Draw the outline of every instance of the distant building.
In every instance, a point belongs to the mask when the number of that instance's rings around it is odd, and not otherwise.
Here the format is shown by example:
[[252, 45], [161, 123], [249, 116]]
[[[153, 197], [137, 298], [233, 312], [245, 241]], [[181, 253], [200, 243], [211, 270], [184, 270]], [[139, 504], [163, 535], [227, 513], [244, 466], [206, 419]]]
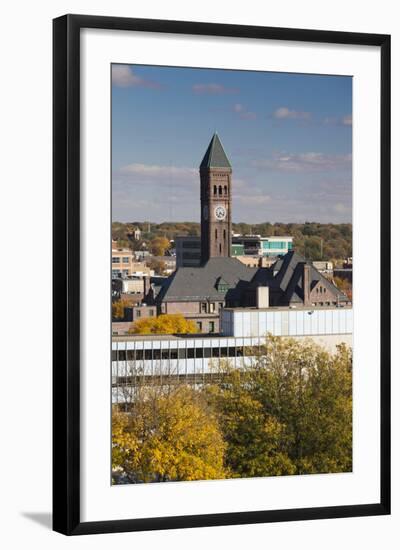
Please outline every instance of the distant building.
[[134, 276], [139, 277], [147, 276], [151, 275], [151, 270], [143, 263], [136, 260], [136, 251], [135, 253], [131, 250], [127, 248], [114, 248], [114, 244], [113, 242], [112, 255], [112, 278], [126, 278]]
[[136, 227], [133, 231], [132, 235], [134, 239], [134, 240], [139, 241], [141, 239], [141, 235], [142, 233], [140, 229], [141, 228]]
[[275, 257], [279, 255], [284, 255], [293, 249], [293, 237], [289, 236], [276, 236], [262, 237], [259, 235], [237, 235], [232, 238], [233, 245], [242, 245], [244, 250], [244, 255], [255, 255], [268, 257], [270, 256]]
[[[267, 258], [271, 258], [270, 265], [275, 260], [277, 256], [282, 256], [293, 249], [293, 238], [289, 236], [262, 237], [258, 235], [248, 235], [246, 236], [238, 235], [233, 236], [230, 251], [230, 256], [243, 258], [247, 256], [251, 258], [260, 257]], [[196, 267], [201, 265], [201, 236], [178, 236], [175, 238], [176, 252], [176, 262], [177, 267]], [[255, 261], [249, 260], [248, 265], [253, 265]], [[245, 260], [240, 260], [245, 263]]]
[[238, 255], [234, 257], [248, 267], [269, 267], [273, 265], [276, 261], [276, 257], [258, 256], [242, 255]]
[[112, 278], [112, 288], [113, 294], [117, 295], [126, 294], [144, 294], [144, 277], [132, 277], [130, 278]]
[[235, 258], [211, 258], [204, 266], [191, 268], [180, 268], [169, 277], [161, 281], [159, 285], [152, 285], [145, 297], [145, 302], [156, 304], [158, 313], [182, 313], [186, 318], [194, 320], [202, 332], [220, 332], [219, 315], [221, 309], [228, 307], [259, 307], [261, 299], [264, 307], [340, 307], [351, 303], [346, 295], [342, 292], [310, 263], [293, 251], [280, 258], [270, 267], [248, 267]]
[[161, 262], [165, 265], [165, 267], [164, 271], [167, 275], [172, 273], [176, 268], [176, 257], [174, 256], [150, 256], [145, 259], [148, 261], [151, 259]]
[[134, 322], [140, 319], [147, 318], [151, 318], [157, 316], [156, 307], [154, 306], [148, 306], [145, 304], [138, 305], [130, 305], [124, 308], [124, 317], [121, 321], [113, 322], [112, 325], [112, 331], [113, 335], [122, 334], [128, 334]]
[[329, 261], [313, 261], [312, 263], [313, 265], [317, 270], [330, 278], [332, 278], [333, 274], [333, 262]]
[[334, 277], [338, 277], [339, 278], [349, 280], [347, 281], [352, 282], [352, 267], [345, 267], [341, 268], [334, 268], [333, 273]]
[[200, 265], [201, 255], [201, 240], [199, 236], [179, 236], [175, 238], [176, 264], [176, 268], [183, 267], [197, 267]]
[[139, 306], [142, 304], [144, 295], [142, 294], [131, 294], [119, 293], [114, 299], [121, 300], [126, 303], [126, 306]]
[[143, 261], [147, 259], [151, 256], [150, 252], [148, 250], [142, 249], [144, 250], [136, 250], [133, 252], [135, 259], [139, 261]]

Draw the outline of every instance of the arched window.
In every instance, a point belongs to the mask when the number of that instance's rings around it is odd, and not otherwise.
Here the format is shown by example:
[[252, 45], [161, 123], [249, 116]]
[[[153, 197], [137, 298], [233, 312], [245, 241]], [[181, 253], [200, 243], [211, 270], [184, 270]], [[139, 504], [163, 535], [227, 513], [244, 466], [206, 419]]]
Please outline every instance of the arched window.
[[224, 194], [227, 195], [228, 194], [228, 190], [226, 184], [224, 187]]
[[222, 193], [222, 187], [220, 184], [219, 189], [219, 194], [221, 197]]
[[217, 195], [217, 187], [218, 186], [214, 185], [214, 195]]
[[226, 231], [224, 228], [223, 233], [223, 237], [225, 241], [226, 239]]
[[222, 251], [222, 246], [223, 245], [219, 244], [219, 252], [221, 255]]
[[215, 229], [215, 239], [217, 239], [217, 229]]

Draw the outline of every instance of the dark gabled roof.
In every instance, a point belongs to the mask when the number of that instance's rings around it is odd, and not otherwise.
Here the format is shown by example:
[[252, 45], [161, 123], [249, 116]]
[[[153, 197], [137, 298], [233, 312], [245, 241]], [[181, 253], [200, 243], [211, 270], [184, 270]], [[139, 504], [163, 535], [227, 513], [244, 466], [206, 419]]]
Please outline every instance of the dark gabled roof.
[[159, 286], [154, 288], [156, 302], [194, 301], [207, 300], [220, 301], [224, 300], [228, 303], [240, 303], [248, 292], [259, 286], [268, 286], [273, 294], [277, 297], [277, 302], [273, 305], [298, 304], [304, 302], [304, 289], [303, 282], [304, 264], [308, 263], [310, 267], [310, 286], [311, 290], [320, 280], [336, 297], [339, 302], [347, 302], [348, 298], [310, 263], [292, 250], [281, 258], [270, 268], [249, 268], [235, 258], [212, 258], [202, 267], [185, 267], [179, 268]]
[[279, 287], [282, 292], [286, 292], [289, 284], [292, 278], [295, 273], [296, 268], [298, 264], [304, 264], [306, 260], [294, 251], [290, 251], [277, 261], [271, 268], [274, 272], [278, 271], [275, 277], [275, 285]]
[[200, 165], [200, 168], [231, 168], [231, 165], [227, 157], [217, 133], [215, 133], [212, 138], [206, 152]]
[[[299, 302], [303, 301], [304, 297], [303, 278], [303, 267], [306, 261], [303, 257], [293, 251], [290, 251], [276, 262], [271, 268], [272, 272], [277, 273], [273, 280], [274, 282], [271, 286], [277, 287], [283, 292], [283, 303]], [[325, 277], [313, 266], [311, 262], [307, 262], [310, 266], [310, 290], [321, 280], [325, 287], [329, 289], [333, 294], [337, 295], [338, 301], [348, 301], [347, 296]]]
[[[168, 278], [167, 282], [160, 291], [157, 297], [157, 301], [197, 301], [202, 299], [223, 300], [227, 296], [231, 300], [240, 299], [240, 294], [252, 279], [257, 272], [257, 268], [249, 268], [235, 258], [210, 258], [207, 263], [200, 267], [183, 267], [179, 268]], [[218, 283], [222, 281], [227, 286], [225, 291], [218, 290]]]
[[[293, 270], [291, 278], [284, 292], [282, 299], [282, 303], [286, 304], [287, 303], [304, 303], [304, 289], [303, 282], [304, 262], [300, 263], [300, 261]], [[310, 276], [312, 280], [312, 275], [310, 272]]]

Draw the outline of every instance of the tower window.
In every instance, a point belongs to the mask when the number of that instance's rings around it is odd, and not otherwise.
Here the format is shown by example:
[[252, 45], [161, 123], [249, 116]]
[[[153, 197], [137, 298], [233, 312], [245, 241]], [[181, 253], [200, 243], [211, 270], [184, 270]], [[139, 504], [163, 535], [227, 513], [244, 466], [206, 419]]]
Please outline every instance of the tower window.
[[217, 239], [217, 229], [215, 229], [215, 239]]
[[219, 189], [219, 194], [221, 197], [222, 193], [222, 187], [220, 184]]
[[226, 240], [226, 231], [224, 228], [223, 233], [224, 240]]
[[214, 185], [214, 195], [217, 195], [217, 187], [218, 186]]
[[219, 244], [219, 252], [221, 255], [222, 251], [222, 246], [223, 245]]
[[224, 194], [227, 195], [228, 193], [227, 187], [225, 184], [224, 189]]

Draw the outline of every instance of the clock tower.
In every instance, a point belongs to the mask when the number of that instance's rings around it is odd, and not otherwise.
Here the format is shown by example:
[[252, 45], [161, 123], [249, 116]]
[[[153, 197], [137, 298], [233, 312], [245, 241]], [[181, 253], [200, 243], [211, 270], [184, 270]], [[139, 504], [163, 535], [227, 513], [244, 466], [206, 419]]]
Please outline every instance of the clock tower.
[[205, 264], [212, 257], [231, 257], [231, 231], [232, 227], [231, 216], [231, 181], [232, 169], [217, 133], [214, 133], [200, 166], [201, 206], [201, 264]]

